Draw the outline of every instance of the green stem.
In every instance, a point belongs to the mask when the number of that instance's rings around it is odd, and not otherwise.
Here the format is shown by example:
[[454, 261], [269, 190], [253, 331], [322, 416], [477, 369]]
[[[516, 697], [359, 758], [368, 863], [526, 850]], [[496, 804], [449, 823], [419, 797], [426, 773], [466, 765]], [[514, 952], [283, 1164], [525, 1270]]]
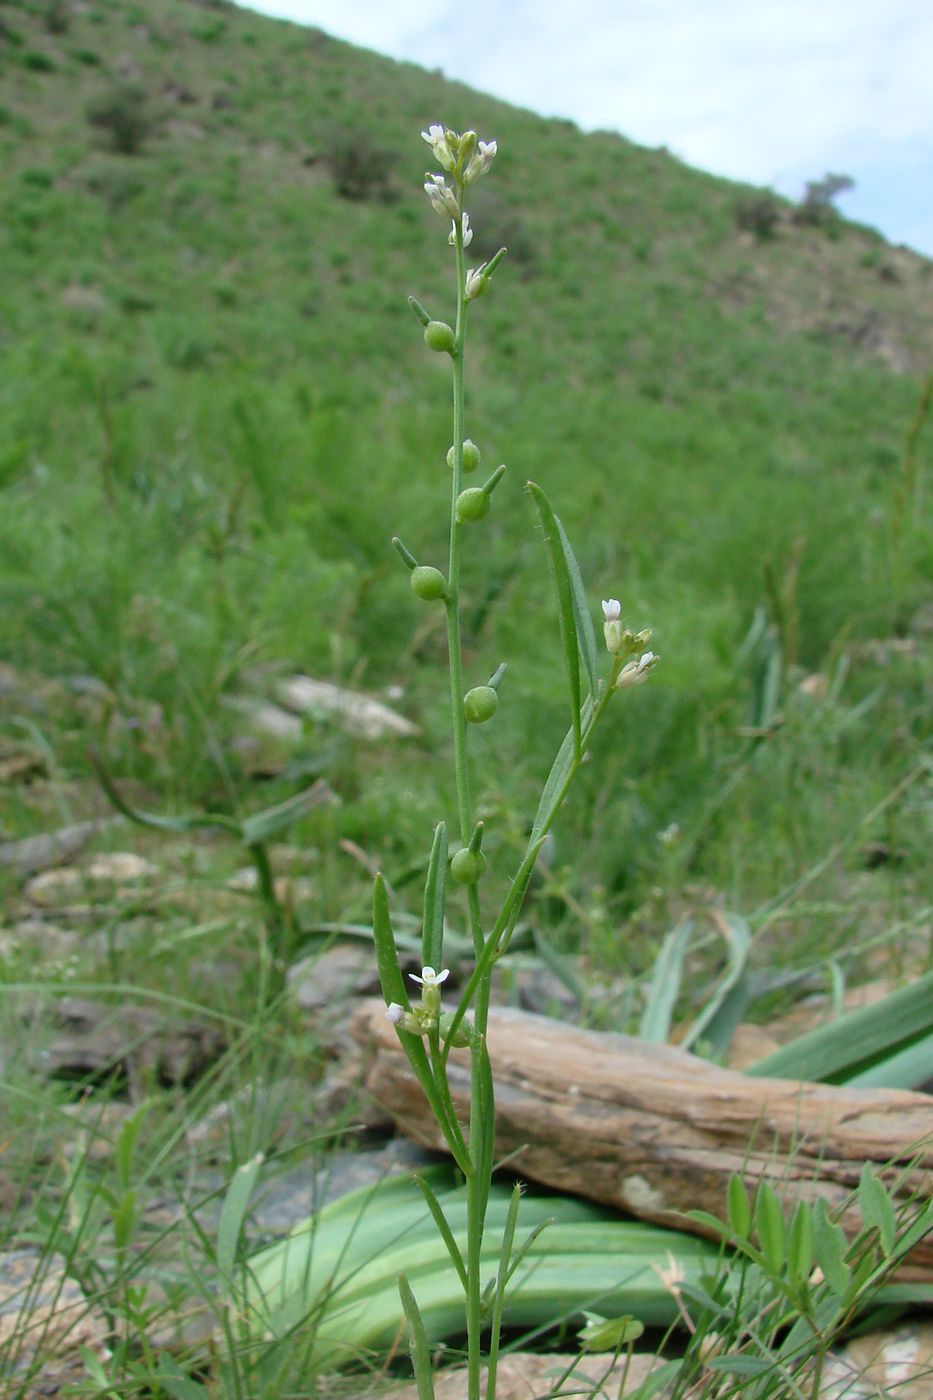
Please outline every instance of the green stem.
[[[453, 431], [454, 463], [451, 488], [451, 511], [447, 614], [455, 775], [461, 843], [466, 847], [473, 831], [474, 821], [468, 758], [459, 605], [462, 526], [456, 516], [456, 503], [463, 486], [464, 403], [464, 360], [467, 304], [465, 294], [465, 264], [461, 221], [457, 222], [455, 234], [457, 292], [457, 309], [453, 363]], [[468, 1337], [468, 1400], [480, 1400], [481, 1356], [481, 1252], [488, 1183], [481, 1182], [476, 1170], [467, 1181], [468, 1214], [466, 1268], [467, 1276], [466, 1317]], [[478, 1115], [492, 1110], [474, 1091], [471, 1095], [469, 1146], [474, 1168], [477, 1162], [483, 1127]], [[469, 921], [477, 960], [484, 948], [478, 891], [474, 884], [468, 891]], [[478, 993], [476, 1015], [488, 1004], [488, 977]], [[479, 1057], [474, 1050], [471, 1054], [471, 1078], [475, 1092]], [[464, 190], [461, 181], [457, 182], [461, 208]]]

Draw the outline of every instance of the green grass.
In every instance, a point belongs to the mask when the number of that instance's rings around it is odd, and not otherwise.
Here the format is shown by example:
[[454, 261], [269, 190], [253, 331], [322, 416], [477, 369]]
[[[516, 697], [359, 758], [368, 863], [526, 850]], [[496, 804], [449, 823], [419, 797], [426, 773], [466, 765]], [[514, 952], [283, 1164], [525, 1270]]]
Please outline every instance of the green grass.
[[[591, 600], [618, 595], [632, 624], [653, 627], [662, 662], [650, 686], [613, 709], [563, 822], [526, 919], [560, 951], [582, 955], [593, 980], [644, 977], [662, 936], [684, 910], [726, 907], [749, 920], [757, 967], [839, 965], [848, 977], [879, 967], [908, 971], [928, 916], [930, 615], [933, 539], [925, 497], [932, 428], [920, 406], [933, 352], [933, 264], [843, 221], [826, 231], [793, 225], [786, 204], [774, 237], [759, 243], [735, 223], [744, 190], [606, 132], [589, 136], [321, 35], [221, 6], [93, 0], [56, 29], [40, 0], [2, 8], [0, 131], [0, 653], [20, 679], [0, 689], [0, 746], [35, 753], [41, 776], [0, 788], [0, 835], [22, 837], [102, 810], [85, 752], [93, 744], [116, 776], [143, 785], [150, 809], [251, 812], [284, 798], [322, 766], [340, 800], [291, 832], [314, 884], [304, 923], [365, 921], [372, 865], [382, 867], [413, 914], [433, 823], [451, 813], [442, 635], [414, 600], [389, 540], [396, 531], [423, 562], [441, 562], [449, 421], [447, 378], [423, 348], [406, 296], [448, 317], [450, 266], [420, 183], [427, 153], [417, 131], [438, 120], [499, 140], [495, 182], [472, 205], [477, 261], [506, 241], [512, 251], [472, 318], [466, 428], [489, 464], [510, 469], [494, 500], [481, 567], [468, 560], [464, 577], [468, 684], [510, 661], [496, 722], [475, 735], [492, 878], [504, 887], [566, 718], [556, 616], [541, 583], [544, 552], [522, 482], [540, 481], [568, 528]], [[28, 939], [2, 954], [0, 969], [11, 1008], [35, 985], [125, 986], [187, 1000], [243, 1026], [243, 1083], [281, 1061], [251, 998], [257, 923], [249, 901], [230, 909], [216, 893], [239, 859], [222, 841], [176, 846], [114, 828], [96, 845], [149, 853], [187, 898], [149, 910], [101, 909], [107, 939], [79, 944], [65, 965], [48, 967]], [[422, 728], [417, 742], [355, 743], [324, 721], [307, 724], [285, 777], [251, 780], [224, 697], [268, 680], [279, 668], [383, 693]], [[22, 1181], [61, 1151], [64, 1099], [21, 1060], [8, 1167]], [[143, 113], [136, 153], [122, 155], [88, 115], [114, 95]], [[153, 1085], [161, 1105], [145, 1147], [164, 1175], [172, 1133], [195, 1109]], [[223, 1170], [269, 1143], [249, 1113]], [[338, 194], [350, 156], [364, 169], [363, 199]], [[22, 883], [0, 867], [14, 923]], [[11, 1011], [7, 1035], [20, 1045], [34, 1036]], [[868, 866], [872, 842], [892, 859]], [[65, 1178], [46, 1166], [53, 1197]]]

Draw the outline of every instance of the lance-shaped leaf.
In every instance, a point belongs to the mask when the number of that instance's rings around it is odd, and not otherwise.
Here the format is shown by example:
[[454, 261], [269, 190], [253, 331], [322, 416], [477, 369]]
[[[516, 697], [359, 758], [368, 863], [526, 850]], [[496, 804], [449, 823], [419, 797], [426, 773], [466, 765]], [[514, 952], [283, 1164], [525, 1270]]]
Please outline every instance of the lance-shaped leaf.
[[423, 965], [440, 969], [443, 964], [443, 944], [448, 844], [447, 824], [441, 821], [436, 829], [425, 882], [422, 934], [422, 955]]
[[680, 989], [686, 949], [694, 928], [694, 920], [689, 917], [667, 934], [655, 960], [645, 1006], [639, 1029], [639, 1038], [654, 1043], [665, 1043], [669, 1036], [673, 1012]]
[[[728, 945], [728, 965], [726, 971], [718, 980], [716, 988], [682, 1040], [682, 1048], [688, 1049], [701, 1040], [711, 1045], [714, 1050], [720, 1051], [728, 1048], [736, 1023], [729, 1011], [730, 994], [737, 988], [744, 974], [751, 942], [751, 938], [747, 923], [738, 915], [726, 913], [713, 918], [715, 925]], [[741, 1005], [745, 998], [736, 997], [736, 1005]]]
[[[584, 651], [585, 658], [592, 657], [592, 686], [595, 691], [595, 641], [589, 652], [585, 651], [586, 641], [581, 642], [577, 621], [578, 611], [581, 615], [586, 608], [578, 568], [559, 522], [541, 488], [529, 480], [526, 487], [535, 505], [544, 536], [557, 596], [560, 631], [570, 691], [574, 754], [578, 759], [582, 750], [580, 652]], [[577, 583], [580, 599], [575, 599], [574, 577]], [[573, 577], [568, 559], [573, 560]], [[586, 663], [589, 674], [590, 662], [587, 658]]]
[[410, 1354], [415, 1375], [418, 1400], [434, 1400], [433, 1374], [431, 1364], [431, 1354], [424, 1323], [416, 1300], [405, 1275], [401, 1274], [398, 1281], [400, 1295], [409, 1330]]

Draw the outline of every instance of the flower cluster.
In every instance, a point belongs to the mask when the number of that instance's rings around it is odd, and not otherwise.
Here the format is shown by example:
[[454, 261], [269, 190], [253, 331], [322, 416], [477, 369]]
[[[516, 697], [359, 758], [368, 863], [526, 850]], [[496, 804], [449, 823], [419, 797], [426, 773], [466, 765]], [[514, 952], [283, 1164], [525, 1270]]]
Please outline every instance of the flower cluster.
[[467, 247], [472, 239], [468, 216], [462, 207], [462, 196], [464, 189], [488, 171], [497, 152], [497, 143], [480, 141], [472, 130], [462, 134], [436, 124], [421, 133], [444, 173], [426, 173], [424, 189], [435, 211], [454, 222], [449, 241], [454, 245], [458, 227], [462, 229], [463, 246]]
[[438, 972], [431, 966], [423, 966], [421, 976], [412, 973], [408, 976], [422, 987], [420, 1005], [407, 1010], [399, 1002], [390, 1002], [384, 1014], [385, 1018], [399, 1029], [421, 1037], [437, 1029], [444, 1038], [450, 1037], [453, 1045], [463, 1047], [471, 1043], [474, 1035], [472, 1024], [467, 1020], [461, 1020], [456, 1030], [451, 1033], [454, 1018], [451, 1013], [442, 1013], [439, 987], [449, 976], [449, 969], [444, 969]]
[[[641, 684], [647, 680], [650, 670], [657, 664], [658, 656], [649, 650], [640, 651], [651, 641], [650, 628], [634, 633], [624, 627], [621, 620], [621, 602], [617, 599], [609, 599], [602, 602], [604, 618], [604, 637], [607, 649], [620, 668], [615, 675], [614, 686], [618, 689], [624, 689]], [[634, 658], [625, 662], [626, 657]], [[642, 651], [636, 658], [635, 653]]]

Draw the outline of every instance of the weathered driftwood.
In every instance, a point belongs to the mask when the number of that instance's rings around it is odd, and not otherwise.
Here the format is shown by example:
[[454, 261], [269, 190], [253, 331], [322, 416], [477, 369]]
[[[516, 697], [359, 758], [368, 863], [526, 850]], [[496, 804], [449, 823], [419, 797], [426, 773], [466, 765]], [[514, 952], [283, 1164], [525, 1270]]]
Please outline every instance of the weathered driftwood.
[[[648, 1044], [626, 1036], [584, 1030], [523, 1011], [492, 1009], [487, 1035], [497, 1096], [497, 1156], [511, 1155], [514, 1169], [539, 1182], [620, 1208], [649, 1221], [702, 1232], [681, 1213], [698, 1207], [723, 1216], [728, 1176], [739, 1171], [750, 1188], [768, 1179], [789, 1206], [802, 1197], [841, 1206], [857, 1184], [864, 1161], [877, 1166], [899, 1199], [927, 1199], [933, 1190], [933, 1097], [913, 1092], [846, 1088], [785, 1080], [753, 1078], [694, 1057], [676, 1047]], [[369, 1047], [368, 1089], [408, 1136], [429, 1147], [444, 1146], [381, 1003], [365, 1002], [353, 1020], [353, 1035]], [[453, 1053], [448, 1073], [454, 1102], [465, 1119], [470, 1089], [465, 1051]], [[915, 1248], [900, 1277], [933, 1281], [933, 1237]], [[851, 1231], [859, 1226], [855, 1211], [841, 1222]]]

